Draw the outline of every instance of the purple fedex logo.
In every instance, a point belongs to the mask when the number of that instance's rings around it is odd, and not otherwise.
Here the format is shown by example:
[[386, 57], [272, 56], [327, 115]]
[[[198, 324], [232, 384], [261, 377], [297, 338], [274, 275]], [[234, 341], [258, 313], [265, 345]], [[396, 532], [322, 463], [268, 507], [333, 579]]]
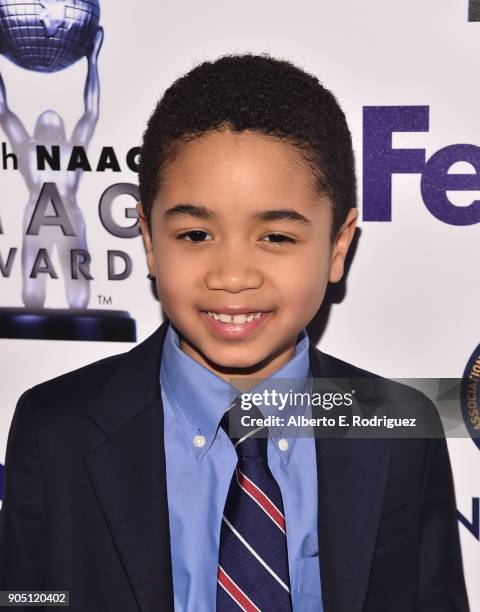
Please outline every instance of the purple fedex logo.
[[[425, 149], [413, 148], [392, 148], [392, 135], [396, 132], [429, 132], [429, 106], [368, 106], [363, 109], [363, 221], [392, 221], [392, 174], [421, 174], [420, 189], [423, 203], [433, 216], [445, 223], [458, 226], [473, 225], [480, 222], [480, 200], [475, 200], [466, 206], [455, 206], [448, 198], [447, 191], [471, 191], [480, 190], [480, 147], [472, 144], [453, 144], [440, 149], [427, 160]], [[476, 171], [470, 174], [449, 173], [450, 168], [457, 162], [468, 162]]]

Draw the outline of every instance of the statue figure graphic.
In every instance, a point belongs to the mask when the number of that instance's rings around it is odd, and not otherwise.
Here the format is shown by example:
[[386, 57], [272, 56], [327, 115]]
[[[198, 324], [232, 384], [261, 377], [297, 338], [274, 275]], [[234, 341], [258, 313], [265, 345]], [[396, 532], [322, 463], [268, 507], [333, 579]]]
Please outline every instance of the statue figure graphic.
[[[85, 111], [77, 123], [68, 141], [63, 118], [53, 110], [46, 110], [37, 119], [32, 137], [27, 131], [19, 118], [8, 106], [5, 85], [0, 73], [0, 125], [5, 133], [18, 160], [18, 167], [24, 179], [30, 194], [25, 210], [23, 222], [22, 267], [22, 300], [27, 309], [41, 309], [45, 303], [47, 273], [38, 272], [32, 273], [40, 249], [44, 249], [50, 262], [52, 250], [56, 247], [64, 279], [66, 299], [70, 308], [83, 309], [87, 307], [90, 296], [90, 279], [79, 273], [77, 278], [72, 278], [71, 250], [87, 251], [85, 224], [82, 212], [78, 205], [76, 195], [83, 170], [65, 171], [73, 146], [81, 146], [86, 150], [93, 135], [99, 114], [99, 82], [97, 66], [98, 55], [103, 41], [103, 29], [98, 27], [91, 49], [87, 55], [88, 68], [84, 92]], [[26, 234], [43, 185], [48, 182], [55, 183], [63, 203], [75, 235], [65, 235], [59, 225], [43, 226], [38, 235]], [[37, 145], [59, 145], [62, 171], [54, 171], [50, 169], [38, 170], [36, 149]]]

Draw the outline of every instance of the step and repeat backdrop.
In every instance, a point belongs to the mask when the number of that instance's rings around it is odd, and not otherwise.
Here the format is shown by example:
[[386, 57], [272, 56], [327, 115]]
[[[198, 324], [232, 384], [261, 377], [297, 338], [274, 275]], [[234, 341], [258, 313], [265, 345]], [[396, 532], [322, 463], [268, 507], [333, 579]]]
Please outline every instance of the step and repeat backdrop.
[[138, 149], [147, 118], [166, 87], [199, 62], [228, 53], [255, 52], [288, 59], [319, 77], [337, 96], [346, 113], [353, 136], [357, 164], [360, 225], [345, 283], [329, 292], [325, 312], [312, 327], [319, 348], [366, 369], [393, 378], [465, 378], [469, 391], [464, 410], [464, 435], [448, 440], [454, 475], [466, 578], [472, 609], [480, 609], [479, 561], [480, 431], [480, 279], [478, 271], [480, 239], [480, 0], [407, 0], [401, 3], [372, 0], [354, 2], [248, 0], [233, 5], [217, 0], [207, 2], [108, 2], [104, 0], [0, 0], [0, 497], [7, 436], [17, 398], [28, 387], [111, 354], [126, 351], [152, 333], [162, 321], [162, 311], [149, 282], [136, 211]]

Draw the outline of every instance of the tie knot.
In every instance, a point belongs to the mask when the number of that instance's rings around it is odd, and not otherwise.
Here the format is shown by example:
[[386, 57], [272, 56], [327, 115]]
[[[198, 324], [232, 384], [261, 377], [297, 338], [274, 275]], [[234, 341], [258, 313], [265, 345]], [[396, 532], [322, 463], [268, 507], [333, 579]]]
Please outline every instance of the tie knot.
[[256, 423], [251, 424], [252, 419], [264, 419], [263, 415], [258, 408], [254, 405], [247, 410], [241, 409], [241, 395], [239, 395], [224, 414], [220, 422], [221, 426], [233, 443], [239, 459], [252, 458], [261, 458], [267, 460], [267, 456], [268, 430], [266, 426], [262, 426]]

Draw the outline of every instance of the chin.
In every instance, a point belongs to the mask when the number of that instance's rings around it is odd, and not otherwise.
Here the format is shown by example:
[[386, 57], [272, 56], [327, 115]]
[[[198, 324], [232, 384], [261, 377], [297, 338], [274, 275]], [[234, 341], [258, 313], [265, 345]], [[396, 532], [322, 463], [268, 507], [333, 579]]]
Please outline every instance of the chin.
[[267, 355], [257, 355], [259, 356], [252, 355], [252, 352], [245, 349], [239, 353], [239, 349], [238, 348], [227, 349], [223, 352], [217, 352], [213, 355], [205, 354], [211, 362], [220, 367], [227, 368], [252, 368], [258, 365], [269, 356]]

